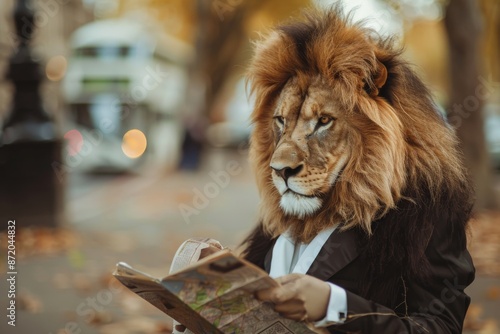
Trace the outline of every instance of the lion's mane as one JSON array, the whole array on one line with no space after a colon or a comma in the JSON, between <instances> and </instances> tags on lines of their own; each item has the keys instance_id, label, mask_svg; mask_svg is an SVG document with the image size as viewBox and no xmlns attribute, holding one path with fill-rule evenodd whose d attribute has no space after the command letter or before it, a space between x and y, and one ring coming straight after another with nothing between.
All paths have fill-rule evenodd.
<instances>
[{"instance_id":1,"label":"lion's mane","mask_svg":"<svg viewBox=\"0 0 500 334\"><path fill-rule=\"evenodd\" d=\"M303 20L280 26L256 45L256 51L247 75L257 102L252 117L254 129L251 139L250 161L253 165L261 198L261 231L255 235L268 235L275 237L289 228L298 241L310 241L321 229L340 222L343 229L359 229L366 238L367 254L373 257L373 274L389 265L403 266L408 273L424 273L426 265L425 249L437 221L450 226L449 231L456 234L456 241L466 244L465 229L472 207L472 193L464 170L454 132L437 109L427 88L402 58L400 50L394 47L392 40L381 38L373 32L353 23L336 8L327 12L309 11ZM313 216L300 219L285 215L279 205L279 197L271 178L270 160L276 147L272 124L273 111L278 95L290 78L295 77L306 85L305 77L319 74L327 80L341 100L356 131L349 144L354 152L327 196L324 207ZM387 72L387 79L381 88L375 82L383 64Z\"/></svg>"}]
</instances>

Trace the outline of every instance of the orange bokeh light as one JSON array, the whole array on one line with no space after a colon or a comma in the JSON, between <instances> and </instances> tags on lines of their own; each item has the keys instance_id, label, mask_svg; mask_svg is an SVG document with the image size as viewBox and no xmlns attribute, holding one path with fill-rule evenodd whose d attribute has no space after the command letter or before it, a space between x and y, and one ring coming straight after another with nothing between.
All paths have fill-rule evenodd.
<instances>
[{"instance_id":1,"label":"orange bokeh light","mask_svg":"<svg viewBox=\"0 0 500 334\"><path fill-rule=\"evenodd\" d=\"M54 81L59 81L65 76L67 68L67 61L65 57L60 55L51 58L47 63L45 69L46 75L49 80Z\"/></svg>"},{"instance_id":2,"label":"orange bokeh light","mask_svg":"<svg viewBox=\"0 0 500 334\"><path fill-rule=\"evenodd\" d=\"M147 140L145 134L141 131L137 129L134 129L127 131L123 137L122 146L122 150L126 156L133 159L138 158L143 155L147 147Z\"/></svg>"}]
</instances>

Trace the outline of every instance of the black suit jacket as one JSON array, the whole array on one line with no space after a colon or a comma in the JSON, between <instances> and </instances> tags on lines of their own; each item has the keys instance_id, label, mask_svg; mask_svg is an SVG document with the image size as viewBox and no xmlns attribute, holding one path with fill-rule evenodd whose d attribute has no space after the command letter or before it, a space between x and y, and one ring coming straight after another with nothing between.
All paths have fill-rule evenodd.
<instances>
[{"instance_id":1,"label":"black suit jacket","mask_svg":"<svg viewBox=\"0 0 500 334\"><path fill-rule=\"evenodd\" d=\"M348 314L345 322L328 327L330 333L372 333L376 334L427 333L445 334L462 332L463 321L471 299L463 291L474 279L474 268L469 252L452 238L453 231L442 224L434 228L425 254L430 264L425 280L408 277L388 277L387 281L379 282L384 291L395 295L398 302L391 305L384 305L371 300L370 295L360 296L363 287L370 283L371 278L362 275L367 265L361 244L363 239L360 232L354 230L342 231L336 230L327 241L310 268L307 274L343 287L347 292L347 300ZM260 259L252 260L269 272L273 248L275 239L269 239L259 243L261 249L255 251L266 255ZM253 247L249 247L248 252L250 259Z\"/></svg>"}]
</instances>

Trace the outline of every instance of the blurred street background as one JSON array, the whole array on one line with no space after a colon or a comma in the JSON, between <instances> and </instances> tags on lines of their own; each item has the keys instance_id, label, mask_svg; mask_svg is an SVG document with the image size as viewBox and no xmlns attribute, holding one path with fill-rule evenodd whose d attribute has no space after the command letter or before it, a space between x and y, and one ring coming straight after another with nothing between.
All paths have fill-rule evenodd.
<instances>
[{"instance_id":1,"label":"blurred street background","mask_svg":"<svg viewBox=\"0 0 500 334\"><path fill-rule=\"evenodd\" d=\"M178 246L189 237L211 237L234 249L257 222L259 197L248 162L249 116L254 105L245 88L244 73L252 52L252 42L274 25L296 16L311 4L326 7L338 1L329 0L0 0L0 333L74 334L85 333L171 333L171 321L165 315L118 285L111 275L117 262L123 261L160 278L168 273L170 262ZM366 20L366 24L385 36L395 36L405 47L404 54L431 89L441 110L458 133L468 168L476 186L476 216L471 223L469 246L477 268L477 279L467 291L473 300L465 323L466 333L500 334L500 1L493 0L343 0L345 11L354 10L353 20ZM11 271L7 256L10 220L15 220L16 327L8 326L7 272Z\"/></svg>"}]
</instances>

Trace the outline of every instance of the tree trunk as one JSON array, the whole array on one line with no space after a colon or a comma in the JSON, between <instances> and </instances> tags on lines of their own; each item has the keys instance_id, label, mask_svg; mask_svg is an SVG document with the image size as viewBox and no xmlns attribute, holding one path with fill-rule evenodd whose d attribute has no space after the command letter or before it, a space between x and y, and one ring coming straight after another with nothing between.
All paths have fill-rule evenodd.
<instances>
[{"instance_id":1,"label":"tree trunk","mask_svg":"<svg viewBox=\"0 0 500 334\"><path fill-rule=\"evenodd\" d=\"M245 18L249 16L262 4L262 0L247 1L239 0L196 0L197 21L195 49L196 53L190 76L190 85L188 89L186 102L189 109L186 114L185 121L186 130L181 161L181 168L194 169L198 167L204 143L204 134L210 114L216 101L235 65L235 60L239 54L242 44L246 41L244 28Z\"/></svg>"},{"instance_id":2,"label":"tree trunk","mask_svg":"<svg viewBox=\"0 0 500 334\"><path fill-rule=\"evenodd\" d=\"M486 143L484 131L484 118L482 110L484 104L491 93L491 84L488 77L481 74L482 67L480 53L480 45L483 28L483 19L476 0L451 0L446 11L445 24L447 32L450 51L450 72L451 82L450 105L448 112L448 118L450 122L456 129L470 176L475 185L476 197L476 209L482 209L493 208L496 204L492 183L492 169Z\"/></svg>"}]
</instances>

